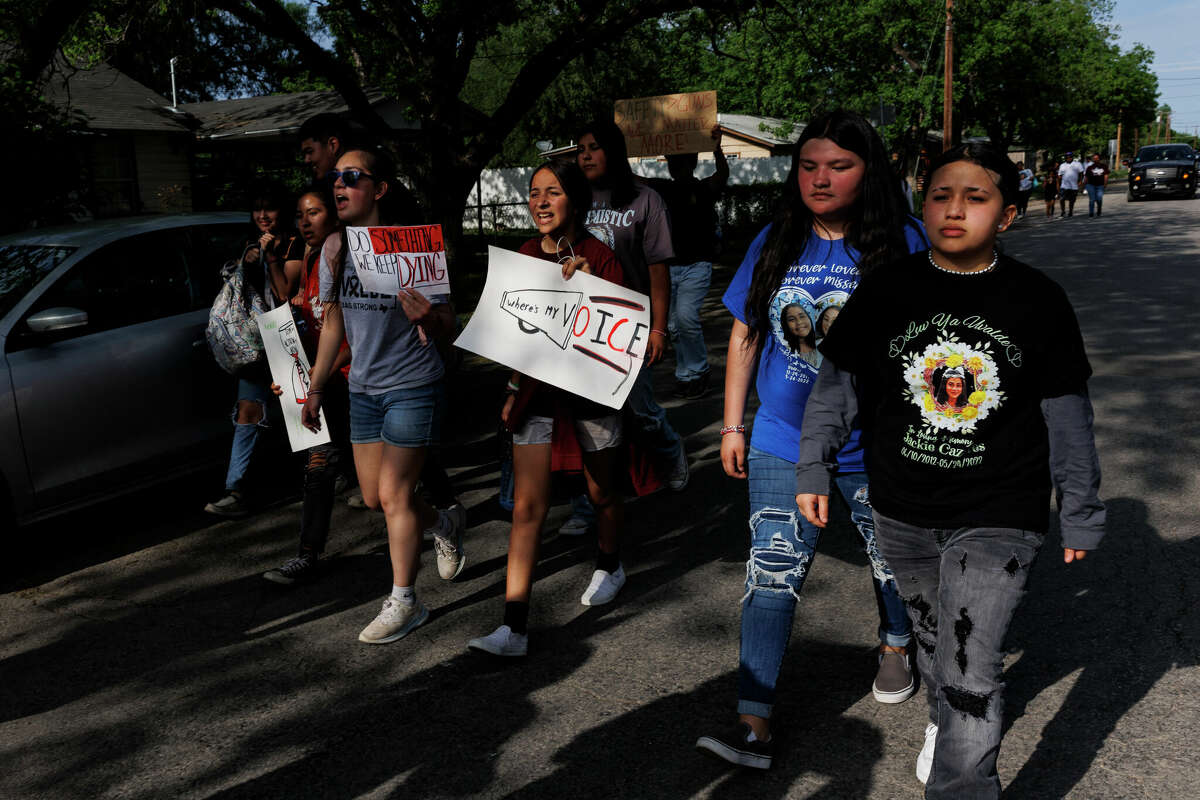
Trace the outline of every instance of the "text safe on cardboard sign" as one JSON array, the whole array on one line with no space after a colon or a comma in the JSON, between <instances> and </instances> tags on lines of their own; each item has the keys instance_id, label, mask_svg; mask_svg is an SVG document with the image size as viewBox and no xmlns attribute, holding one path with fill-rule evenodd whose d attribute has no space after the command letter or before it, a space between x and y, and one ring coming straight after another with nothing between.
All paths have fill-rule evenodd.
<instances>
[{"instance_id":1,"label":"text safe on cardboard sign","mask_svg":"<svg viewBox=\"0 0 1200 800\"><path fill-rule=\"evenodd\" d=\"M625 136L629 157L705 152L713 150L712 128L718 124L716 91L700 92L657 96L616 101L614 108L614 120Z\"/></svg>"},{"instance_id":2,"label":"text safe on cardboard sign","mask_svg":"<svg viewBox=\"0 0 1200 800\"><path fill-rule=\"evenodd\" d=\"M490 246L487 280L476 311L455 345L537 379L615 409L621 408L641 368L649 332L649 299L644 295L579 271L565 281L557 264Z\"/></svg>"}]
</instances>

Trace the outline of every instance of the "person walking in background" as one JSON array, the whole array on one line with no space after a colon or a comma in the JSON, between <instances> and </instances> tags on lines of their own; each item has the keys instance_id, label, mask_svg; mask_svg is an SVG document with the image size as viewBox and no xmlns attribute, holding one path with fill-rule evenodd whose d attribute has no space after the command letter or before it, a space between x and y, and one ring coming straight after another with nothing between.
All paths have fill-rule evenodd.
<instances>
[{"instance_id":1,"label":"person walking in background","mask_svg":"<svg viewBox=\"0 0 1200 800\"><path fill-rule=\"evenodd\" d=\"M1107 183L1110 168L1103 162L1099 153L1094 153L1084 172L1085 186L1088 196L1089 217L1101 217L1104 192Z\"/></svg>"},{"instance_id":2,"label":"person walking in background","mask_svg":"<svg viewBox=\"0 0 1200 800\"><path fill-rule=\"evenodd\" d=\"M301 156L306 166L311 169L314 182L326 181L330 172L334 169L338 159L351 147L351 130L348 122L339 115L332 113L321 113L310 118L301 125L298 135Z\"/></svg>"},{"instance_id":3,"label":"person walking in background","mask_svg":"<svg viewBox=\"0 0 1200 800\"><path fill-rule=\"evenodd\" d=\"M720 455L727 476L748 481L750 544L743 595L738 679L737 722L727 732L699 737L695 747L737 765L766 769L772 762L771 720L777 693L776 686L792 628L796 605L818 544L820 529L801 518L796 502L794 469L805 405L818 372L816 353L811 351L814 319L819 320L827 306L842 306L862 276L888 270L888 263L928 246L919 222L908 215L906 202L890 168L882 140L865 117L840 109L810 121L796 144L783 199L771 223L756 236L722 300L734 318L727 351L724 413ZM911 626L893 576L876 547L863 449L856 434L838 456L837 487L862 538L871 567L871 581L879 613L877 669L871 692L879 703L903 703L915 690L909 651ZM750 385L755 385L760 401L748 447L744 421ZM829 336L841 325L840 316L826 326Z\"/></svg>"},{"instance_id":4,"label":"person walking in background","mask_svg":"<svg viewBox=\"0 0 1200 800\"><path fill-rule=\"evenodd\" d=\"M327 542L338 477L344 462L350 455L347 376L349 372L350 352L344 337L328 379L324 384L322 405L332 441L307 449L298 554L278 567L264 572L263 577L272 582L287 586L314 579L318 570L318 562ZM333 196L328 184L322 183L303 193L298 200L298 229L307 247L298 291L291 301L295 313L305 324L297 326L310 364L316 359L322 327L322 306L319 299L319 264L323 242L337 230L337 214ZM282 394L282 388L273 382L270 387L277 397Z\"/></svg>"},{"instance_id":5,"label":"person walking in background","mask_svg":"<svg viewBox=\"0 0 1200 800\"><path fill-rule=\"evenodd\" d=\"M1032 170L1028 169L1023 161L1019 161L1017 164L1019 179L1019 189L1017 199L1017 203L1018 219L1024 219L1026 215L1028 203L1029 199L1034 187L1034 174Z\"/></svg>"},{"instance_id":6,"label":"person walking in background","mask_svg":"<svg viewBox=\"0 0 1200 800\"><path fill-rule=\"evenodd\" d=\"M668 328L675 353L676 396L686 399L699 399L709 388L710 372L700 313L701 306L710 287L716 243L716 203L729 178L729 166L721 147L721 133L718 125L712 131L715 173L701 181L693 175L699 159L695 153L667 155L667 162L671 180L656 179L647 182L662 196L670 216L671 240L675 256L669 261L670 281L670 304Z\"/></svg>"},{"instance_id":7,"label":"person walking in background","mask_svg":"<svg viewBox=\"0 0 1200 800\"><path fill-rule=\"evenodd\" d=\"M1060 218L1073 216L1073 210L1084 169L1078 160L1074 159L1073 152L1066 152L1064 161L1058 168L1060 204Z\"/></svg>"},{"instance_id":8,"label":"person walking in background","mask_svg":"<svg viewBox=\"0 0 1200 800\"><path fill-rule=\"evenodd\" d=\"M245 285L258 293L268 311L289 302L297 287L303 256L303 242L295 233L293 225L295 209L291 196L281 190L269 190L255 198L251 205L251 231L242 255ZM205 511L216 516L238 518L246 516L252 508L246 483L252 459L260 438L261 429L267 426L267 406L270 396L270 380L264 360L238 375L236 405L233 415L234 431L225 483L225 493L222 498L205 506Z\"/></svg>"},{"instance_id":9,"label":"person walking in background","mask_svg":"<svg viewBox=\"0 0 1200 800\"><path fill-rule=\"evenodd\" d=\"M383 206L395 180L391 161L382 151L352 150L338 160L333 188L342 235L326 240L319 268L324 318L318 353L301 419L306 426L317 431L325 386L333 373L344 335L352 355L349 377L351 439L356 469L367 507L384 510L393 585L377 617L358 634L361 642L380 645L404 637L429 617L415 590L422 530L436 527L435 549L439 573L447 581L457 577L466 563L461 530L452 517L429 506L414 490L428 450L439 438L444 399L442 361L432 340L449 336L456 322L445 298L429 299L410 289L389 297L364 290L345 239L345 228L376 226L397 222Z\"/></svg>"},{"instance_id":10,"label":"person walking in background","mask_svg":"<svg viewBox=\"0 0 1200 800\"><path fill-rule=\"evenodd\" d=\"M1049 219L1053 219L1055 204L1058 198L1058 163L1050 159L1045 162L1043 180L1043 192L1045 204L1045 217Z\"/></svg>"},{"instance_id":11,"label":"person walking in background","mask_svg":"<svg viewBox=\"0 0 1200 800\"><path fill-rule=\"evenodd\" d=\"M684 488L688 480L688 463L681 439L654 398L652 365L663 359L667 345L670 298L670 274L667 265L674 257L668 211L660 195L651 186L636 183L628 160L625 139L619 127L611 119L601 118L584 127L578 138L577 162L592 186L592 207L587 214L585 225L590 233L613 250L621 264L628 287L649 295L651 306L651 328L646 349L645 365L639 372L626 404L640 428L639 434L668 476L668 487L677 491Z\"/></svg>"},{"instance_id":12,"label":"person walking in background","mask_svg":"<svg viewBox=\"0 0 1200 800\"><path fill-rule=\"evenodd\" d=\"M1062 288L1036 269L997 252L996 237L1013 223L1018 182L1015 167L1003 152L989 145L967 144L946 151L933 164L923 214L932 247L865 277L821 346L824 362L806 409L795 477L796 503L810 524L823 527L838 454L856 418L871 435L868 463L878 546L895 574L914 625L919 669L929 698L929 720L915 770L928 800L997 799L1002 793L996 765L1004 728L1004 640L1046 535L1052 483L1058 503L1064 563L1072 564L1097 547L1105 533L1105 509L1098 497L1100 478L1087 385L1091 370L1074 310Z\"/></svg>"}]
</instances>

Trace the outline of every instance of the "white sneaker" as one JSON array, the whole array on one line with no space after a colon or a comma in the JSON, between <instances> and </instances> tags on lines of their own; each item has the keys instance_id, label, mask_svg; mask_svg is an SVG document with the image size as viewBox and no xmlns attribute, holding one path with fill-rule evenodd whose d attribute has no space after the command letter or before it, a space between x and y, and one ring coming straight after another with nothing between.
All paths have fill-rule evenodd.
<instances>
[{"instance_id":1,"label":"white sneaker","mask_svg":"<svg viewBox=\"0 0 1200 800\"><path fill-rule=\"evenodd\" d=\"M670 490L676 492L681 491L687 486L690 475L689 466L686 452L681 441L680 446L680 457L667 481L667 485Z\"/></svg>"},{"instance_id":2,"label":"white sneaker","mask_svg":"<svg viewBox=\"0 0 1200 800\"><path fill-rule=\"evenodd\" d=\"M435 530L434 541L434 547L439 574L444 580L452 580L458 576L465 566L467 560L462 542L462 529L458 523L457 515L452 515L448 512L439 512L440 517L448 523L450 528L449 532L443 532L440 526Z\"/></svg>"},{"instance_id":3,"label":"white sneaker","mask_svg":"<svg viewBox=\"0 0 1200 800\"><path fill-rule=\"evenodd\" d=\"M926 784L929 778L934 757L935 748L938 729L937 725L929 722L925 731L925 740L916 762L916 776L921 783Z\"/></svg>"},{"instance_id":4,"label":"white sneaker","mask_svg":"<svg viewBox=\"0 0 1200 800\"><path fill-rule=\"evenodd\" d=\"M572 515L562 525L557 532L561 535L572 536L578 536L587 534L591 528L590 522L580 516Z\"/></svg>"},{"instance_id":5,"label":"white sneaker","mask_svg":"<svg viewBox=\"0 0 1200 800\"><path fill-rule=\"evenodd\" d=\"M473 638L466 644L469 649L505 657L520 657L527 655L528 639L527 634L518 634L512 631L508 625L502 625L493 632L485 637Z\"/></svg>"},{"instance_id":6,"label":"white sneaker","mask_svg":"<svg viewBox=\"0 0 1200 800\"><path fill-rule=\"evenodd\" d=\"M359 641L371 644L383 644L398 640L426 621L429 611L419 600L410 605L401 604L389 595L384 601L380 613L359 635Z\"/></svg>"},{"instance_id":7,"label":"white sneaker","mask_svg":"<svg viewBox=\"0 0 1200 800\"><path fill-rule=\"evenodd\" d=\"M612 601L625 583L626 577L623 566L619 565L615 573L610 573L599 569L595 570L588 586L581 598L581 604L588 606L594 606L606 604Z\"/></svg>"}]
</instances>

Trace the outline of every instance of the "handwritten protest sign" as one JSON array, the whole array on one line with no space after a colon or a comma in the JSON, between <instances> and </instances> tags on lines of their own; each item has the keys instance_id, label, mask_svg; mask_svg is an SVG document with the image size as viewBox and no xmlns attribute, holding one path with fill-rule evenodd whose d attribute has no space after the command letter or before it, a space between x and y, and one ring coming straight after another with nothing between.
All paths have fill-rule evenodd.
<instances>
[{"instance_id":1,"label":"handwritten protest sign","mask_svg":"<svg viewBox=\"0 0 1200 800\"><path fill-rule=\"evenodd\" d=\"M440 225L401 227L350 227L346 229L348 248L354 261L359 281L365 290L394 297L402 289L415 290L430 298L436 295L446 295L450 293L445 246Z\"/></svg>"},{"instance_id":2,"label":"handwritten protest sign","mask_svg":"<svg viewBox=\"0 0 1200 800\"><path fill-rule=\"evenodd\" d=\"M310 367L299 338L289 305L283 305L257 318L273 381L283 389L280 401L284 422L293 452L302 450L331 441L323 410L321 413L321 430L316 434L301 425L301 410L308 396Z\"/></svg>"},{"instance_id":3,"label":"handwritten protest sign","mask_svg":"<svg viewBox=\"0 0 1200 800\"><path fill-rule=\"evenodd\" d=\"M623 100L615 102L614 119L625 135L629 157L705 152L713 150L712 129L717 123L717 99L715 90Z\"/></svg>"},{"instance_id":4,"label":"handwritten protest sign","mask_svg":"<svg viewBox=\"0 0 1200 800\"><path fill-rule=\"evenodd\" d=\"M565 281L557 264L490 246L486 284L476 310L455 345L539 380L616 409L621 408L642 365L650 325L648 297L580 271Z\"/></svg>"}]
</instances>

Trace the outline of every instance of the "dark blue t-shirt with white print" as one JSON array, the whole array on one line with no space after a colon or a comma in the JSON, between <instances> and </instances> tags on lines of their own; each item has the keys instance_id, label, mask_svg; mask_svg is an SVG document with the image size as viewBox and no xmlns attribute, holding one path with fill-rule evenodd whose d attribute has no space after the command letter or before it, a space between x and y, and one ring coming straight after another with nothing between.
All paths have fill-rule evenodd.
<instances>
[{"instance_id":1,"label":"dark blue t-shirt with white print","mask_svg":"<svg viewBox=\"0 0 1200 800\"><path fill-rule=\"evenodd\" d=\"M804 409L818 373L821 357L816 347L859 282L856 251L846 246L844 239L827 240L811 235L803 253L792 263L768 307L769 335L760 350L756 381L760 404L752 429L751 446L794 464L797 458ZM770 230L770 224L756 236L723 297L724 304L738 321L748 324L745 308L753 274ZM837 457L841 473L863 472L865 467L858 429ZM911 218L905 231L910 253L929 247L921 222Z\"/></svg>"}]
</instances>

